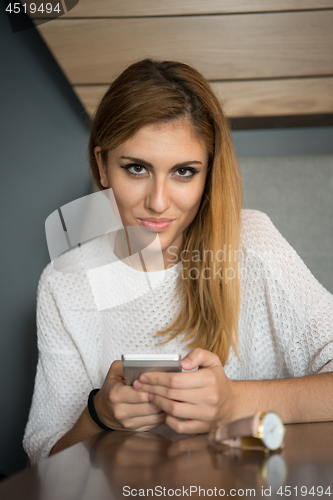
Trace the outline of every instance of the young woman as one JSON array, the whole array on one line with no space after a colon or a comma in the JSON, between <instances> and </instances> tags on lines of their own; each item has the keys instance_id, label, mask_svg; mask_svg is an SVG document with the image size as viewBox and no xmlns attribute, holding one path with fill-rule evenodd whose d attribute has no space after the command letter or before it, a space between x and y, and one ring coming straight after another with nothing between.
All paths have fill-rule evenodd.
<instances>
[{"instance_id":1,"label":"young woman","mask_svg":"<svg viewBox=\"0 0 333 500\"><path fill-rule=\"evenodd\" d=\"M37 314L39 357L33 400L24 440L24 446L33 463L101 431L87 410L88 395L94 389L100 389L91 399L101 425L116 430L149 430L164 422L176 431L183 433L206 433L217 418L226 422L265 410L276 410L286 423L333 420L333 297L320 285L265 215L257 211L241 210L241 182L228 125L217 99L202 75L187 65L175 62L144 60L130 66L111 85L101 102L92 124L89 149L92 173L99 189L112 189L123 225L145 228L158 234L165 270L163 282L143 295L138 292L148 276L146 272L123 265L123 276L138 293L130 302L98 310L87 273L63 273L48 265L39 283ZM141 376L132 387L125 385L120 357L125 353L173 352L183 354L182 366L188 373L151 373ZM69 263L87 256L101 255L101 243L98 237L65 254L63 258ZM102 276L104 290L116 293L123 278L105 266ZM122 249L117 238L112 251L121 259Z\"/></svg>"}]
</instances>

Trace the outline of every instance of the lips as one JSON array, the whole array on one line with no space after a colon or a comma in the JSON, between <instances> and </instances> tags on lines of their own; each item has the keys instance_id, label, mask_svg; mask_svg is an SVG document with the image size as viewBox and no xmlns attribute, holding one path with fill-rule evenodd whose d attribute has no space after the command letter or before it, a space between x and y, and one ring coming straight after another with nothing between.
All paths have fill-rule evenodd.
<instances>
[{"instance_id":1,"label":"lips","mask_svg":"<svg viewBox=\"0 0 333 500\"><path fill-rule=\"evenodd\" d=\"M143 219L138 219L140 225L144 226L148 230L156 232L160 232L168 228L172 223L174 219L160 218L145 218Z\"/></svg>"}]
</instances>

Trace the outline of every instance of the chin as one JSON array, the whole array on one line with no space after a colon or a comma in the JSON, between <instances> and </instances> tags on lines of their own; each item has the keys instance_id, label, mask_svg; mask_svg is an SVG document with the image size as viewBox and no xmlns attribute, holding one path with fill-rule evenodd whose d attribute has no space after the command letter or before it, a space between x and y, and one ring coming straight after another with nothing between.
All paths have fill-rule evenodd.
<instances>
[{"instance_id":1,"label":"chin","mask_svg":"<svg viewBox=\"0 0 333 500\"><path fill-rule=\"evenodd\" d=\"M170 243L165 241L165 240L161 235L160 233L154 233L155 237L153 242L152 242L145 248L147 251L154 252L159 252L157 251L164 252L169 247Z\"/></svg>"}]
</instances>

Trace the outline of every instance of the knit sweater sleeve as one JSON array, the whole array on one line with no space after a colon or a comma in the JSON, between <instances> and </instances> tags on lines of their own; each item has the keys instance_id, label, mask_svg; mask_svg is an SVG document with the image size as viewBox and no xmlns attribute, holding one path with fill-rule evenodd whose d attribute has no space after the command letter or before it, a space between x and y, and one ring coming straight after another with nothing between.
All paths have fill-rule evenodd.
<instances>
[{"instance_id":1,"label":"knit sweater sleeve","mask_svg":"<svg viewBox=\"0 0 333 500\"><path fill-rule=\"evenodd\" d=\"M71 429L84 409L89 391L93 388L79 352L72 337L66 328L60 309L57 304L57 295L54 284L57 273L50 264L44 271L39 282L37 297L37 337L39 353L33 398L28 421L25 431L23 445L33 465L49 456L51 449L66 432ZM71 293L70 287L66 288L62 286L62 290L69 294Z\"/></svg>"},{"instance_id":2,"label":"knit sweater sleeve","mask_svg":"<svg viewBox=\"0 0 333 500\"><path fill-rule=\"evenodd\" d=\"M333 371L333 296L315 278L295 251L283 237L271 222L267 215L257 211L244 210L243 220L243 237L247 253L246 260L256 263L256 271L250 275L247 286L252 290L252 295L256 293L256 281L261 283L262 290L260 301L265 302L263 306L267 313L274 349L278 353L284 358L285 371L292 377L297 377L319 373Z\"/></svg>"}]
</instances>

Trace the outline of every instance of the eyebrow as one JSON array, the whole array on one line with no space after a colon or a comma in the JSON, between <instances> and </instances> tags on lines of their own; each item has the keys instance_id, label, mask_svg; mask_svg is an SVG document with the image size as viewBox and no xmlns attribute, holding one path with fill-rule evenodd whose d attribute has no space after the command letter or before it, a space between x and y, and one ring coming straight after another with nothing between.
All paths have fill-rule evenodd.
<instances>
[{"instance_id":1,"label":"eyebrow","mask_svg":"<svg viewBox=\"0 0 333 500\"><path fill-rule=\"evenodd\" d=\"M154 168L153 165L145 160L138 158L125 156L121 156L120 158L130 160L130 161L142 164L151 168ZM181 163L178 163L172 167L175 168L173 169L178 168L176 169L188 166L194 164L198 164L202 165L202 162L195 160L191 161L189 161Z\"/></svg>"}]
</instances>

